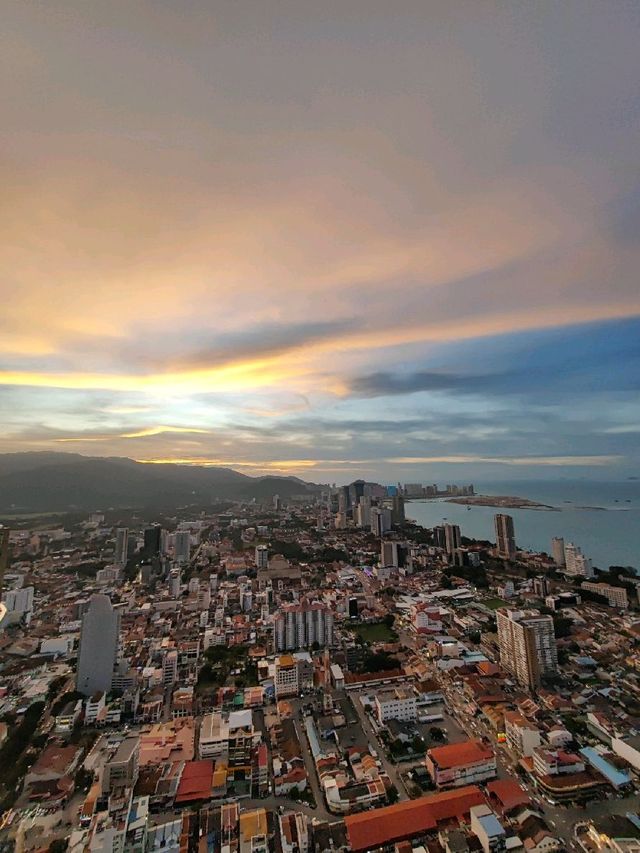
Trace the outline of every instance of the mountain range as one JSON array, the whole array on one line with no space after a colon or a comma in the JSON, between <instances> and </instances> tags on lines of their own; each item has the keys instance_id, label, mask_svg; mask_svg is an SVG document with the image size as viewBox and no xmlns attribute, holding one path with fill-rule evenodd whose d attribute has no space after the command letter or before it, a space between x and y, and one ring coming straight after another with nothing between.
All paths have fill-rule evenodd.
<instances>
[{"instance_id":1,"label":"mountain range","mask_svg":"<svg viewBox=\"0 0 640 853\"><path fill-rule=\"evenodd\" d=\"M70 453L44 452L0 454L0 513L60 512L81 509L91 510L112 508L173 507L189 504L208 503L215 499L232 500L268 499L277 494L284 498L307 493L317 493L321 487L294 477L263 476L251 477L229 468L166 463L150 464L119 457L91 457Z\"/></svg>"}]
</instances>

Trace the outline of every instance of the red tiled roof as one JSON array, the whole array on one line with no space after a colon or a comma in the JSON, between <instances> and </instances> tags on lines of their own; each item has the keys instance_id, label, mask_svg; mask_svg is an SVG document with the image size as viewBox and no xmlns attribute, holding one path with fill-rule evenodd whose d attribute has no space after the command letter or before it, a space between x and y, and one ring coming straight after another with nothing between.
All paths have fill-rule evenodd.
<instances>
[{"instance_id":1,"label":"red tiled roof","mask_svg":"<svg viewBox=\"0 0 640 853\"><path fill-rule=\"evenodd\" d=\"M182 774L175 799L175 803L181 803L208 799L211 794L214 763L212 760L201 760L186 763Z\"/></svg>"},{"instance_id":2,"label":"red tiled roof","mask_svg":"<svg viewBox=\"0 0 640 853\"><path fill-rule=\"evenodd\" d=\"M447 769L476 763L494 758L492 750L484 746L481 741L475 740L468 740L460 743L450 744L441 747L433 748L428 751L428 756L439 769Z\"/></svg>"},{"instance_id":3,"label":"red tiled roof","mask_svg":"<svg viewBox=\"0 0 640 853\"><path fill-rule=\"evenodd\" d=\"M502 779L487 783L486 789L490 796L497 798L503 811L509 811L519 805L525 805L530 802L530 798L524 789L514 779Z\"/></svg>"},{"instance_id":4,"label":"red tiled roof","mask_svg":"<svg viewBox=\"0 0 640 853\"><path fill-rule=\"evenodd\" d=\"M461 818L468 813L472 806L485 804L485 800L481 790L476 786L468 786L455 791L439 793L412 801L400 803L370 812L347 816L344 820L351 848L356 853L417 836L436 829L439 823Z\"/></svg>"}]
</instances>

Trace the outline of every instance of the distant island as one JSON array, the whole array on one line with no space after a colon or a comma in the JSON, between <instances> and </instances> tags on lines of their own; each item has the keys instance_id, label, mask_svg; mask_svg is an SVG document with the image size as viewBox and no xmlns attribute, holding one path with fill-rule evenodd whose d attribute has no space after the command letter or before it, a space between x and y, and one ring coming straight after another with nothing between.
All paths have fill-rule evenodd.
<instances>
[{"instance_id":1,"label":"distant island","mask_svg":"<svg viewBox=\"0 0 640 853\"><path fill-rule=\"evenodd\" d=\"M478 495L474 496L470 496L450 498L445 502L473 506L483 506L514 509L532 509L558 511L556 507L540 503L524 498L509 496L487 496Z\"/></svg>"}]
</instances>

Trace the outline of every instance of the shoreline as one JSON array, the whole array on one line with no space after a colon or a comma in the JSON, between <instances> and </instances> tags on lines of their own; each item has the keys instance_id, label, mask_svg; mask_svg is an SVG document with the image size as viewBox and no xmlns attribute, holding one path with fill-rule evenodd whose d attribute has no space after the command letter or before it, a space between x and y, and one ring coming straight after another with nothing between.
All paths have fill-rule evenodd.
<instances>
[{"instance_id":1,"label":"shoreline","mask_svg":"<svg viewBox=\"0 0 640 853\"><path fill-rule=\"evenodd\" d=\"M561 511L556 507L527 499L514 496L489 496L477 495L475 496L453 497L445 500L446 503L450 503L471 506L482 506L509 509L529 509L551 511Z\"/></svg>"}]
</instances>

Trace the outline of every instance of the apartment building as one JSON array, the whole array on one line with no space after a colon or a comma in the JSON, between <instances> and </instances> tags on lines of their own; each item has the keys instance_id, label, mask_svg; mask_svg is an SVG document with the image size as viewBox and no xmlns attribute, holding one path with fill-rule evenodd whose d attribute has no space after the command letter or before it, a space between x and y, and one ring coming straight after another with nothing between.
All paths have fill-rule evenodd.
<instances>
[{"instance_id":1,"label":"apartment building","mask_svg":"<svg viewBox=\"0 0 640 853\"><path fill-rule=\"evenodd\" d=\"M557 672L558 667L557 650L552 616L542 615L537 610L519 611L502 608L496 611L500 657L503 667L516 677L519 684L531 691L539 686L544 675Z\"/></svg>"}]
</instances>

